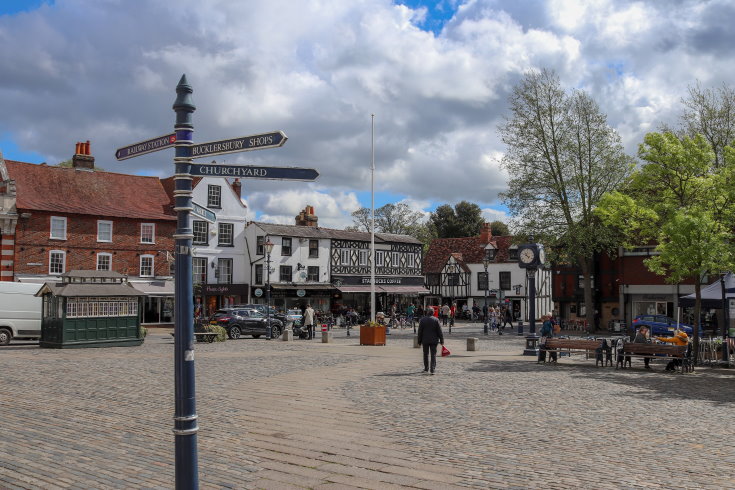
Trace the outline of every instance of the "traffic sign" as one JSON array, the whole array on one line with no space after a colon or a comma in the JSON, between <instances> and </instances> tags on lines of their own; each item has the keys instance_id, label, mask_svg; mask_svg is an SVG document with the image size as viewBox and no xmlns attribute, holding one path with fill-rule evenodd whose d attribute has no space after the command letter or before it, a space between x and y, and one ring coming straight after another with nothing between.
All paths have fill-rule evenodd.
<instances>
[{"instance_id":1,"label":"traffic sign","mask_svg":"<svg viewBox=\"0 0 735 490\"><path fill-rule=\"evenodd\" d=\"M231 153L281 147L285 144L287 137L282 131L276 131L272 132L210 142L193 145L191 148L191 158L198 158Z\"/></svg>"},{"instance_id":2,"label":"traffic sign","mask_svg":"<svg viewBox=\"0 0 735 490\"><path fill-rule=\"evenodd\" d=\"M205 220L211 223L215 223L216 219L215 213L204 207L196 203L192 202L192 214Z\"/></svg>"},{"instance_id":3,"label":"traffic sign","mask_svg":"<svg viewBox=\"0 0 735 490\"><path fill-rule=\"evenodd\" d=\"M115 155L117 160L123 160L164 149L173 146L176 141L175 133L172 133L148 140L117 149Z\"/></svg>"},{"instance_id":4,"label":"traffic sign","mask_svg":"<svg viewBox=\"0 0 735 490\"><path fill-rule=\"evenodd\" d=\"M289 180L312 181L316 179L319 175L318 170L310 168L288 167L276 167L244 166L213 164L192 164L190 167L190 174L194 176L212 176L219 177L250 178L274 180Z\"/></svg>"}]
</instances>

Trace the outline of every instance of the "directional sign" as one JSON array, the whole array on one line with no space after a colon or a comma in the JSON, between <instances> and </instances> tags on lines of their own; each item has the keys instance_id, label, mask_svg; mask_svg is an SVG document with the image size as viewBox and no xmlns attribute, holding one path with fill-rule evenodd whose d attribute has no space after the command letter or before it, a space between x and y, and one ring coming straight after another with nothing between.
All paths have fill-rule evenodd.
<instances>
[{"instance_id":1,"label":"directional sign","mask_svg":"<svg viewBox=\"0 0 735 490\"><path fill-rule=\"evenodd\" d=\"M193 145L191 154L192 158L198 158L231 153L264 149L275 148L283 146L288 138L281 130L273 132L210 142Z\"/></svg>"},{"instance_id":2,"label":"directional sign","mask_svg":"<svg viewBox=\"0 0 735 490\"><path fill-rule=\"evenodd\" d=\"M205 207L195 203L192 200L192 214L205 220L211 223L215 223L216 219L216 214Z\"/></svg>"},{"instance_id":3,"label":"directional sign","mask_svg":"<svg viewBox=\"0 0 735 490\"><path fill-rule=\"evenodd\" d=\"M238 166L232 165L210 164L192 164L190 167L190 174L194 176L206 176L261 179L276 180L289 180L312 181L316 179L319 175L316 169L309 168L287 167Z\"/></svg>"},{"instance_id":4,"label":"directional sign","mask_svg":"<svg viewBox=\"0 0 735 490\"><path fill-rule=\"evenodd\" d=\"M175 133L172 133L148 140L117 149L115 156L116 156L117 160L123 160L164 149L173 146L176 141Z\"/></svg>"}]
</instances>

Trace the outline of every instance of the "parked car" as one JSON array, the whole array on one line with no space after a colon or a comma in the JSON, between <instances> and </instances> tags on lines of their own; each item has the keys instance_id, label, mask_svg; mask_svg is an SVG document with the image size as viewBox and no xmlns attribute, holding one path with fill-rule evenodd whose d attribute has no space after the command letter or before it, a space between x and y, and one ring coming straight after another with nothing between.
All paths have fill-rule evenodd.
<instances>
[{"instance_id":1,"label":"parked car","mask_svg":"<svg viewBox=\"0 0 735 490\"><path fill-rule=\"evenodd\" d=\"M264 316L266 316L268 310L266 305L262 304L243 304L241 305L235 305L234 308L245 309L253 309L259 312ZM281 321L285 326L289 321L286 315L282 313L277 311L274 307L270 306L270 316L276 318Z\"/></svg>"},{"instance_id":2,"label":"parked car","mask_svg":"<svg viewBox=\"0 0 735 490\"><path fill-rule=\"evenodd\" d=\"M635 317L631 326L633 333L643 325L648 326L652 336L672 336L677 326L677 321L664 315L640 315ZM679 323L679 328L690 336L693 336L693 327L687 324ZM700 336L702 336L702 332L700 328Z\"/></svg>"},{"instance_id":3,"label":"parked car","mask_svg":"<svg viewBox=\"0 0 735 490\"><path fill-rule=\"evenodd\" d=\"M262 335L267 335L267 330L268 320L264 315L254 309L234 308L225 308L216 311L210 319L210 323L224 327L231 339L237 339L244 335L250 335L254 338L258 338ZM271 317L270 322L272 330L270 335L275 338L279 336L283 330L283 324L279 319Z\"/></svg>"}]
</instances>

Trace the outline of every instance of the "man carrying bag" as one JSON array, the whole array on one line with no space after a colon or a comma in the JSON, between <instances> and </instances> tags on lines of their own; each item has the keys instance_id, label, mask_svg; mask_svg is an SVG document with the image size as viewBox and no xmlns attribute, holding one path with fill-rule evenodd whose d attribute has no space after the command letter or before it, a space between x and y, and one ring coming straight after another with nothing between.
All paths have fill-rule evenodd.
<instances>
[{"instance_id":1,"label":"man carrying bag","mask_svg":"<svg viewBox=\"0 0 735 490\"><path fill-rule=\"evenodd\" d=\"M442 330L438 319L430 314L431 310L427 308L426 315L422 317L419 323L418 334L418 343L423 349L424 372L430 372L433 376L436 366L437 343L444 345L444 339ZM429 364L429 353L432 355Z\"/></svg>"}]
</instances>

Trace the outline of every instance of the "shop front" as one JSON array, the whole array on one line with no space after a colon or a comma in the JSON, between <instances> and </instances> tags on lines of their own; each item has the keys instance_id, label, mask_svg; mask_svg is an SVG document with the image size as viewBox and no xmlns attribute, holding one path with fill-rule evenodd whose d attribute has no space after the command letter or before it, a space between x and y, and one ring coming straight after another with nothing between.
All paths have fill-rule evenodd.
<instances>
[{"instance_id":1,"label":"shop front","mask_svg":"<svg viewBox=\"0 0 735 490\"><path fill-rule=\"evenodd\" d=\"M141 320L143 325L147 325L174 324L174 299L175 293L173 280L160 280L158 281L133 282L129 283L136 289L141 292L142 300L142 313Z\"/></svg>"},{"instance_id":2,"label":"shop front","mask_svg":"<svg viewBox=\"0 0 735 490\"><path fill-rule=\"evenodd\" d=\"M331 284L271 284L271 306L277 309L285 312L289 309L300 309L309 303L316 312L329 312L332 304L332 296L337 292ZM253 290L253 303L266 304L265 288L258 288Z\"/></svg>"},{"instance_id":3,"label":"shop front","mask_svg":"<svg viewBox=\"0 0 735 490\"><path fill-rule=\"evenodd\" d=\"M249 284L244 284L231 283L229 284L202 284L195 287L194 315L197 316L204 314L211 316L217 309L229 307L247 302L249 293Z\"/></svg>"},{"instance_id":4,"label":"shop front","mask_svg":"<svg viewBox=\"0 0 735 490\"><path fill-rule=\"evenodd\" d=\"M388 312L391 305L396 304L398 312L404 312L409 304L422 304L422 296L430 293L424 286L424 276L375 276L376 312ZM366 316L370 316L371 292L371 276L333 276L335 285L341 294L340 302L337 308L341 310L352 308L359 313Z\"/></svg>"}]
</instances>

